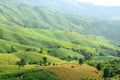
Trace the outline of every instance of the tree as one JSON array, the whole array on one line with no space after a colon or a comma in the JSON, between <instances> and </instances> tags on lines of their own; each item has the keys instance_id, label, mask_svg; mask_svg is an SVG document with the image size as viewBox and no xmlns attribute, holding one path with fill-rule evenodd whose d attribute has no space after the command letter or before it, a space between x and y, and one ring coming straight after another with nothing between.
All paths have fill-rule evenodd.
<instances>
[{"instance_id":1,"label":"tree","mask_svg":"<svg viewBox=\"0 0 120 80\"><path fill-rule=\"evenodd\" d=\"M0 48L0 53L2 53L3 52Z\"/></svg>"},{"instance_id":2,"label":"tree","mask_svg":"<svg viewBox=\"0 0 120 80\"><path fill-rule=\"evenodd\" d=\"M40 53L45 55L49 54L48 53L47 49L45 49L41 48L39 52Z\"/></svg>"},{"instance_id":3,"label":"tree","mask_svg":"<svg viewBox=\"0 0 120 80\"><path fill-rule=\"evenodd\" d=\"M71 61L72 59L72 58L69 54L68 56L68 61Z\"/></svg>"},{"instance_id":4,"label":"tree","mask_svg":"<svg viewBox=\"0 0 120 80\"><path fill-rule=\"evenodd\" d=\"M103 77L105 78L109 78L110 76L110 72L111 74L110 69L111 68L106 67L103 72Z\"/></svg>"},{"instance_id":5,"label":"tree","mask_svg":"<svg viewBox=\"0 0 120 80\"><path fill-rule=\"evenodd\" d=\"M40 52L42 55L43 49L44 48L40 48L39 54Z\"/></svg>"},{"instance_id":6,"label":"tree","mask_svg":"<svg viewBox=\"0 0 120 80\"><path fill-rule=\"evenodd\" d=\"M49 62L48 65L51 65L51 62Z\"/></svg>"},{"instance_id":7,"label":"tree","mask_svg":"<svg viewBox=\"0 0 120 80\"><path fill-rule=\"evenodd\" d=\"M100 51L99 56L106 56L101 52Z\"/></svg>"},{"instance_id":8,"label":"tree","mask_svg":"<svg viewBox=\"0 0 120 80\"><path fill-rule=\"evenodd\" d=\"M21 60L16 62L16 66L17 64L19 68L21 67L25 67L23 66L26 65L26 60L27 59L23 58Z\"/></svg>"},{"instance_id":9,"label":"tree","mask_svg":"<svg viewBox=\"0 0 120 80\"><path fill-rule=\"evenodd\" d=\"M83 64L84 60L83 62L83 59L79 59L79 63L80 65Z\"/></svg>"},{"instance_id":10,"label":"tree","mask_svg":"<svg viewBox=\"0 0 120 80\"><path fill-rule=\"evenodd\" d=\"M97 63L97 67L96 65L97 70L101 70L102 68L102 67L101 63Z\"/></svg>"},{"instance_id":11,"label":"tree","mask_svg":"<svg viewBox=\"0 0 120 80\"><path fill-rule=\"evenodd\" d=\"M54 66L57 64L53 63L53 67Z\"/></svg>"},{"instance_id":12,"label":"tree","mask_svg":"<svg viewBox=\"0 0 120 80\"><path fill-rule=\"evenodd\" d=\"M84 49L82 49L81 48L80 53L82 53L82 54L85 58L85 60L89 60L92 59L93 55L92 53L88 52Z\"/></svg>"},{"instance_id":13,"label":"tree","mask_svg":"<svg viewBox=\"0 0 120 80\"><path fill-rule=\"evenodd\" d=\"M43 57L42 60L43 58L43 63L45 67L47 62L47 57Z\"/></svg>"},{"instance_id":14,"label":"tree","mask_svg":"<svg viewBox=\"0 0 120 80\"><path fill-rule=\"evenodd\" d=\"M104 69L103 76L105 78L110 78L114 76L115 76L115 72L111 67L107 67Z\"/></svg>"},{"instance_id":15,"label":"tree","mask_svg":"<svg viewBox=\"0 0 120 80\"><path fill-rule=\"evenodd\" d=\"M15 49L12 45L10 49L11 50L7 50L8 53L17 52L16 47Z\"/></svg>"},{"instance_id":16,"label":"tree","mask_svg":"<svg viewBox=\"0 0 120 80\"><path fill-rule=\"evenodd\" d=\"M33 49L31 48L27 48L26 51L28 52L29 51L33 51Z\"/></svg>"},{"instance_id":17,"label":"tree","mask_svg":"<svg viewBox=\"0 0 120 80\"><path fill-rule=\"evenodd\" d=\"M11 52L17 52L17 51L12 45L11 48Z\"/></svg>"},{"instance_id":18,"label":"tree","mask_svg":"<svg viewBox=\"0 0 120 80\"><path fill-rule=\"evenodd\" d=\"M74 56L73 59L74 60L78 60L78 57Z\"/></svg>"}]
</instances>

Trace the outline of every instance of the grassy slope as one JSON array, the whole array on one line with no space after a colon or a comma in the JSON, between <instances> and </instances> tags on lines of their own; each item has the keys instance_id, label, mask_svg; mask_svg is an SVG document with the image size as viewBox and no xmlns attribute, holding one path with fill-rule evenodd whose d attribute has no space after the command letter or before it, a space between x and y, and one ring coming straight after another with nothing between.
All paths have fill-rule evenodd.
<instances>
[{"instance_id":1,"label":"grassy slope","mask_svg":"<svg viewBox=\"0 0 120 80\"><path fill-rule=\"evenodd\" d=\"M19 60L22 57L26 57L28 61L29 62L34 61L39 62L43 56L46 56L50 62L55 63L61 64L66 62L57 58L46 55L39 54L35 52L22 52L27 48L35 48L38 53L40 47L48 48L50 47L54 49L50 54L53 55L53 54L57 54L59 57L60 59L60 56L65 56L67 57L68 55L73 56L78 56L78 58L83 57L77 53L70 50L65 49L65 48L69 48L69 49L73 48L77 50L78 49L85 49L89 52L94 53L100 53L95 50L100 47L98 46L101 45L111 49L110 51L108 50L102 49L104 50L104 54L112 52L113 49L119 49L119 48L109 43L108 40L102 38L98 36L92 35L84 36L86 35L78 34L79 33L83 33L83 32L88 33L94 33L101 34L101 33L97 28L96 30L97 27L90 25L92 24L92 20L87 20L87 21L81 18L73 17L66 17L62 15L57 14L45 9L40 7L36 7L32 8L25 5L19 6L13 5L5 2L4 5L1 1L0 4L0 30L0 51L1 49L4 53L5 52L10 49L10 46L14 46L19 52L12 54L0 54L0 64L2 65L10 65L15 64L15 62ZM94 76L97 75L100 80L100 76L93 72L97 70L92 70L93 74L91 75L90 76L91 70L90 68L90 72L84 73L86 71L80 72L74 71L67 67L62 67L59 69L71 70L69 71L82 75L82 76L78 77L76 76L77 79L80 79L83 75L84 77L89 76L97 78ZM6 66L0 66L2 68L5 68L3 69L2 69L4 74L5 73L4 70L6 69L6 70L10 70L10 68L8 66L7 69L5 67ZM102 31L103 30L104 30L102 33L106 31L99 26L98 28ZM85 66L83 68L77 70L84 70L88 67ZM64 48L57 49L55 48L59 46L63 47ZM14 72L14 70L13 68L17 68L12 66L12 69L10 72ZM24 27L35 27L33 28L22 28ZM65 79L70 77L67 75L66 75ZM68 74L71 72L65 72ZM100 26L104 25L104 23L100 23L103 24ZM82 73L87 74L86 76ZM80 21L82 24L79 24ZM72 77L73 80L75 80L74 78ZM87 24L85 25L81 25L83 24ZM72 30L72 32L69 31ZM29 68L28 65L27 68ZM35 28L38 27L40 28ZM77 33L74 32L79 32ZM53 70L54 72L54 67Z\"/></svg>"},{"instance_id":2,"label":"grassy slope","mask_svg":"<svg viewBox=\"0 0 120 80\"><path fill-rule=\"evenodd\" d=\"M22 68L18 69L18 66L10 65L12 66L8 65L10 66L0 66L0 72L1 70L0 76L0 80L21 80L21 74L22 76L25 80L39 80L37 79L44 80L59 80L58 75L57 75L54 73L50 71L48 71L41 69L41 67L40 66L32 65L27 65L24 67L20 67Z\"/></svg>"},{"instance_id":3,"label":"grassy slope","mask_svg":"<svg viewBox=\"0 0 120 80\"><path fill-rule=\"evenodd\" d=\"M18 60L19 62L19 58L16 56L12 54L0 54L0 65L14 65Z\"/></svg>"},{"instance_id":4,"label":"grassy slope","mask_svg":"<svg viewBox=\"0 0 120 80\"><path fill-rule=\"evenodd\" d=\"M114 39L118 40L119 38L119 26L117 22L116 23L112 22L102 21L91 19L82 18L73 16L66 16L59 14L53 12L39 6L29 6L24 3L18 4L20 2L10 1L9 0L7 1L1 0L0 3L0 18L1 24L5 24L11 26L17 26L28 27L32 27L37 28L35 27L44 28L56 29L65 30L71 30L75 32L87 34L94 34L107 37L107 38ZM115 26L117 27L114 27Z\"/></svg>"},{"instance_id":5,"label":"grassy slope","mask_svg":"<svg viewBox=\"0 0 120 80\"><path fill-rule=\"evenodd\" d=\"M95 39L95 40L86 36L75 33L74 32L83 33L83 32L88 33L88 29L90 33L94 32L98 32L98 34L102 34L101 33L102 29L105 32L107 26L105 26L105 29L99 27L105 24L101 22L101 25L91 25L95 23L95 21L94 20L75 17L74 16L70 17L66 17L66 16L54 13L44 8L43 8L36 6L37 7L29 6L23 3L24 4L17 5L12 3L12 0L11 3L8 1L1 0L0 3L0 12L1 10L0 17L1 22L0 25L0 39L5 40L5 41L0 41L3 46L2 48L0 45L0 49L4 52L12 45L13 45L20 50L24 50L22 47L24 47L25 48L29 46L36 47L36 48L45 47L54 47L59 45L66 48L85 49L89 52L94 53L96 53L96 48L100 46L101 44L107 47L109 47L113 49L118 49L112 45L108 44L110 43L105 41L100 41L104 39ZM25 27L31 27L35 28L38 27L42 29L22 28ZM70 30L73 31L73 32L70 32ZM8 42L4 42L6 41L10 41ZM17 47L20 46L22 46L21 47ZM101 31L97 31L100 30L101 30ZM15 43L10 43L13 42ZM5 4L6 2L6 6ZM91 30L92 28L92 32ZM34 37L33 35L34 33ZM7 43L9 44L6 44ZM5 44L7 45L4 45Z\"/></svg>"},{"instance_id":6,"label":"grassy slope","mask_svg":"<svg viewBox=\"0 0 120 80\"><path fill-rule=\"evenodd\" d=\"M20 60L20 58L21 58L25 57L27 61L27 63L32 62L37 62L39 65L39 63L42 59L42 57L46 56L47 57L47 61L52 63L61 64L67 62L62 60L61 60L57 58L47 55L44 55L33 52L16 52L18 53L10 54L0 54L0 65L15 65L16 62Z\"/></svg>"},{"instance_id":7,"label":"grassy slope","mask_svg":"<svg viewBox=\"0 0 120 80\"><path fill-rule=\"evenodd\" d=\"M35 61L39 63L42 59L43 56L44 58L44 56L48 58L47 60L48 62L60 64L66 62L66 61L61 60L57 58L47 55L44 55L33 52L19 52L14 55L19 56L17 57L21 58L25 57L27 60L27 62L30 62Z\"/></svg>"},{"instance_id":8,"label":"grassy slope","mask_svg":"<svg viewBox=\"0 0 120 80\"><path fill-rule=\"evenodd\" d=\"M0 41L2 46L0 46L1 47L0 49L4 51L4 52L8 49L9 49L11 45L15 46L18 50L24 50L28 47L36 47L37 51L39 49L37 48L44 47L50 47L55 48L53 47L61 46L67 48L84 49L85 49L89 52L94 53L96 53L96 48L100 47L98 46L100 45L113 49L118 49L118 48L112 45L107 41L104 41L106 40L100 38L96 36L96 39L93 39L93 38L82 35L72 32L68 32L64 31L56 30L55 31L50 29L40 29L24 28L16 27L12 28L14 27L9 27L2 25L1 24L0 31L1 29L1 33L0 37L1 39ZM34 37L33 35L34 33ZM7 45L4 45L5 44Z\"/></svg>"},{"instance_id":9,"label":"grassy slope","mask_svg":"<svg viewBox=\"0 0 120 80\"><path fill-rule=\"evenodd\" d=\"M63 48L58 48L60 49L53 49L49 51L49 54L53 56L55 56L62 59L63 58L68 58L68 56L73 57L71 58L76 57L79 59L79 58L83 58L83 55L81 55L76 52L70 51L72 50L67 50Z\"/></svg>"},{"instance_id":10,"label":"grassy slope","mask_svg":"<svg viewBox=\"0 0 120 80\"><path fill-rule=\"evenodd\" d=\"M28 80L30 79L33 80L33 78L37 78L35 79L43 77L44 78L49 78L49 79L42 79L44 80L48 80L51 78L53 80L57 78L57 80L58 80L58 76L60 79L61 80L81 80L79 79L89 77L94 78L98 80L102 80L102 78L99 74L96 68L86 65L84 65L84 64L80 66L81 65L75 64L69 64L65 63L67 64L63 64L59 66L53 66L55 67L51 66L43 67L36 65L26 65L25 67L21 67L20 71L17 66L12 65L10 66L11 65L7 66L9 65L5 66L0 66L1 69L0 70L1 71L0 75L0 79L1 79L5 80L9 78L9 79L13 80L13 79L17 80L15 79L19 80L19 77L14 77L17 75L21 73L24 73L23 76L25 79L28 78L29 78ZM74 68L71 68L71 66L74 66ZM39 75L39 74L43 74L44 75ZM50 72L51 74L51 75L49 74ZM32 76L29 75L33 74L32 75ZM40 70L43 69L45 70ZM35 73L37 74L34 74Z\"/></svg>"},{"instance_id":11,"label":"grassy slope","mask_svg":"<svg viewBox=\"0 0 120 80\"><path fill-rule=\"evenodd\" d=\"M91 77L98 80L102 80L102 78L98 73L98 71L94 68L90 66L84 65L80 65L82 66L78 65L74 64L75 65L71 64L63 64L63 65L55 67L48 67L44 69L46 69L54 72L59 75L60 79L63 80L81 80L81 78ZM71 68L71 66L74 66L74 68Z\"/></svg>"},{"instance_id":12,"label":"grassy slope","mask_svg":"<svg viewBox=\"0 0 120 80\"><path fill-rule=\"evenodd\" d=\"M103 49L98 49L100 50L96 52L96 49L99 48L99 45L103 45L111 49L116 49L118 48L112 45L106 40L102 38L100 38L96 36L96 39L93 38L93 36L86 36L78 34L73 32L69 32L57 30L55 31L48 29L38 29L14 27L14 28L2 25L1 26L0 28L1 32L1 36L0 34L1 39L0 40L0 51L1 49L4 53L5 52L10 49L11 46L14 46L19 52L14 55L16 55L20 57L26 56L28 57L28 61L29 63L31 59L32 60L38 62L39 62L44 55L38 54L38 53L40 49L38 48L42 47L47 48L51 47L50 50L48 48L48 54L54 56L58 55L56 56L59 58L63 57L68 58L69 54L72 57L76 57L80 58L84 56L70 50L65 49L68 48L81 49L85 49L89 52L94 53L98 53L104 50L104 52L102 52L108 56L109 56L112 51L107 50ZM48 56L47 56L50 62L52 62L56 61L57 64L65 62L60 60L56 58L55 58ZM24 53L23 51L27 50L25 49L28 48L35 48L35 53L33 52L28 52ZM4 58L2 58L1 64L9 64L9 62L4 61L5 57L7 57L7 55L4 55ZM55 47L60 46L64 48L57 48ZM14 64L14 61L13 63L10 64ZM15 62L17 60L16 58ZM33 35L34 33L34 37Z\"/></svg>"}]
</instances>

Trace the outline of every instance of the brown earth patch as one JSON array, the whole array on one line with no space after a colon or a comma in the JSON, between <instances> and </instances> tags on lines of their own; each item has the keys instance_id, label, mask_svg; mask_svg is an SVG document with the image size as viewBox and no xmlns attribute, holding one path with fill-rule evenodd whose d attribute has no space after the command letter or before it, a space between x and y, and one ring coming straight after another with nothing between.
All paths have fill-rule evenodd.
<instances>
[{"instance_id":1,"label":"brown earth patch","mask_svg":"<svg viewBox=\"0 0 120 80\"><path fill-rule=\"evenodd\" d=\"M84 77L90 77L98 80L102 80L102 78L99 74L98 70L95 68L84 64L82 65L77 64L79 65L75 64L62 64L62 65L54 67L53 66L45 67L45 69L56 73L57 75L58 73L58 77L59 76L61 80L79 80Z\"/></svg>"}]
</instances>

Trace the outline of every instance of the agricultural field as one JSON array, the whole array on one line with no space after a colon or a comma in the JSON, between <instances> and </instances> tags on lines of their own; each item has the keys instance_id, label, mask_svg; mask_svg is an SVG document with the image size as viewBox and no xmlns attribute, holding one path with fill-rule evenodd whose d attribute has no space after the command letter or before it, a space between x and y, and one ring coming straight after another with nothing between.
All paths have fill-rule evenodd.
<instances>
[{"instance_id":1,"label":"agricultural field","mask_svg":"<svg viewBox=\"0 0 120 80\"><path fill-rule=\"evenodd\" d=\"M119 80L120 78L120 36L120 30L119 23L120 23L119 16L120 18L119 12L120 7L109 6L111 7L97 6L92 4L79 2L78 0L0 0L0 80ZM114 9L114 11L111 10Z\"/></svg>"}]
</instances>

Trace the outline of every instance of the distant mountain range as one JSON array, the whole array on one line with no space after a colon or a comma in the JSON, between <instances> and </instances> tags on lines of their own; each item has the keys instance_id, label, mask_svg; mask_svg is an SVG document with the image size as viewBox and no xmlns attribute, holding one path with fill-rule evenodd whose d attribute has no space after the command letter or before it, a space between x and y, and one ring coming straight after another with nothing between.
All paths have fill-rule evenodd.
<instances>
[{"instance_id":1,"label":"distant mountain range","mask_svg":"<svg viewBox=\"0 0 120 80\"><path fill-rule=\"evenodd\" d=\"M24 2L28 3L32 5L42 6L51 10L57 12L67 15L69 14L70 15L74 15L86 17L90 17L102 19L116 20L120 20L120 6L106 6L108 7L103 6L99 6L88 3L79 2L76 0L25 0Z\"/></svg>"},{"instance_id":2,"label":"distant mountain range","mask_svg":"<svg viewBox=\"0 0 120 80\"><path fill-rule=\"evenodd\" d=\"M39 6L44 7L52 11L64 14L65 15L69 15L80 16L88 18L102 19L113 20L120 20L120 6L100 6L94 5L90 3L86 3L80 2L76 0L20 0L22 1L18 0L7 0L5 1L11 2L16 4L16 5L25 3L31 6Z\"/></svg>"}]
</instances>

